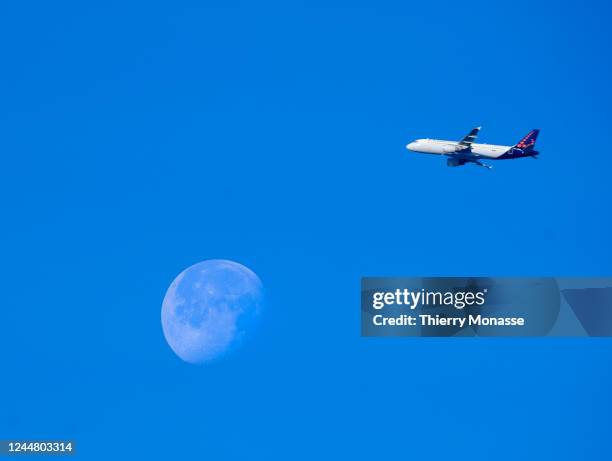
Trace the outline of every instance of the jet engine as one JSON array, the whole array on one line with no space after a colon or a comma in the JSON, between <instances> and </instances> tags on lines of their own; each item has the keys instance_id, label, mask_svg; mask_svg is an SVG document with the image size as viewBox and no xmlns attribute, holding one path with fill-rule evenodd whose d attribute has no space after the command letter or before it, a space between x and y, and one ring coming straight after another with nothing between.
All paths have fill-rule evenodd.
<instances>
[{"instance_id":1,"label":"jet engine","mask_svg":"<svg viewBox=\"0 0 612 461\"><path fill-rule=\"evenodd\" d=\"M447 166L451 167L455 167L465 165L466 162L458 158L452 158L452 157L447 159Z\"/></svg>"}]
</instances>

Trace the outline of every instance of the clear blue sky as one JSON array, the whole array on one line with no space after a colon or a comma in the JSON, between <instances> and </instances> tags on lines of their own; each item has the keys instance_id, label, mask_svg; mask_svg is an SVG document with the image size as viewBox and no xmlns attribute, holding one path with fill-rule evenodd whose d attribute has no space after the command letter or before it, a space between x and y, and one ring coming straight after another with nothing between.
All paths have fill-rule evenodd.
<instances>
[{"instance_id":1,"label":"clear blue sky","mask_svg":"<svg viewBox=\"0 0 612 461\"><path fill-rule=\"evenodd\" d=\"M359 337L359 282L363 275L612 275L611 216L612 121L611 8L607 2L347 2L218 2L205 7L199 2L98 2L13 2L0 8L0 134L2 219L0 437L68 437L78 440L81 459L111 459L119 449L125 459L383 459L610 459L612 341L588 339L391 340ZM161 301L170 282L185 267L208 258L231 258L255 270L267 289L268 305L255 342L213 366L196 367L181 362L165 343L160 324ZM460 138L475 125L483 125L482 141L512 145L532 128L540 128L540 159L497 162L493 171L475 167L447 168L442 159L409 154L403 146L416 137Z\"/></svg>"}]
</instances>

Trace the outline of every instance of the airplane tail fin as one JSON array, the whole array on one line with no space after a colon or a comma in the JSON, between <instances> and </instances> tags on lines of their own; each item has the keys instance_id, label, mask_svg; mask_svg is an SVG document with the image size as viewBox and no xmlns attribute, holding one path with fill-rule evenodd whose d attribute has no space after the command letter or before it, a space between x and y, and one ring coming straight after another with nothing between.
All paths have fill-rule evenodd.
<instances>
[{"instance_id":1,"label":"airplane tail fin","mask_svg":"<svg viewBox=\"0 0 612 461\"><path fill-rule=\"evenodd\" d=\"M535 150L535 145L540 129L533 129L517 143L514 147L522 150L522 151L527 153Z\"/></svg>"}]
</instances>

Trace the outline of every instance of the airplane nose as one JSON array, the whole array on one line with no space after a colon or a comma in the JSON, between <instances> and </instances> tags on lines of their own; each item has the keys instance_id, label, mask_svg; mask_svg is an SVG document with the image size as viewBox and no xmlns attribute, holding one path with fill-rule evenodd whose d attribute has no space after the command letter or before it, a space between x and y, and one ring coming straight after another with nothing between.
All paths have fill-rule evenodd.
<instances>
[{"instance_id":1,"label":"airplane nose","mask_svg":"<svg viewBox=\"0 0 612 461\"><path fill-rule=\"evenodd\" d=\"M415 147L416 142L412 142L406 145L406 149L409 150L413 151Z\"/></svg>"}]
</instances>

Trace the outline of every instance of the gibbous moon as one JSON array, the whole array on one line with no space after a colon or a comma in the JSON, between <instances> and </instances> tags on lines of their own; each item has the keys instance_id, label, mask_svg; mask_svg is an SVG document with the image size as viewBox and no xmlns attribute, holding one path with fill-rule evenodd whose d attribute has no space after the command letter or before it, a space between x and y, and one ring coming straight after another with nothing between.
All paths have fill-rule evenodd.
<instances>
[{"instance_id":1,"label":"gibbous moon","mask_svg":"<svg viewBox=\"0 0 612 461\"><path fill-rule=\"evenodd\" d=\"M203 363L214 360L240 345L246 337L253 333L263 304L263 289L261 281L253 271L238 263L227 260L208 260L196 264L186 269L176 277L166 292L162 305L161 318L164 336L172 350L184 361L195 364Z\"/></svg>"}]
</instances>

